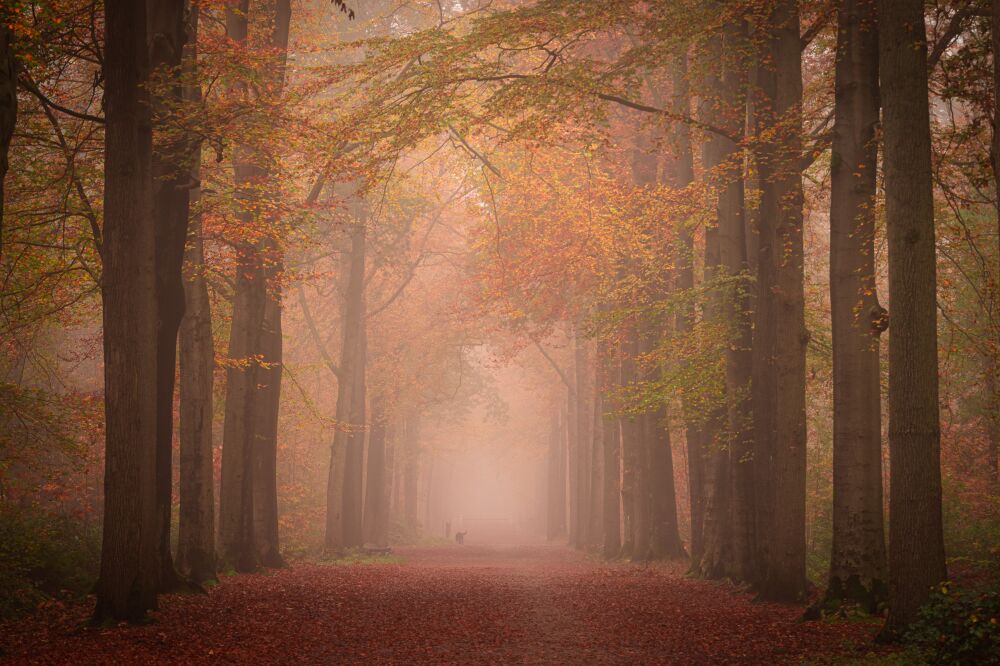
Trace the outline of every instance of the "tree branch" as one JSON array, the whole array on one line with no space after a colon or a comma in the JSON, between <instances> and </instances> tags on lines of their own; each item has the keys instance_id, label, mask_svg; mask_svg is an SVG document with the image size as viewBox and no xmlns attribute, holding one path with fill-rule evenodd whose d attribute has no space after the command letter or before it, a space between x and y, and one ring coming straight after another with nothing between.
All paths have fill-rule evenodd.
<instances>
[{"instance_id":1,"label":"tree branch","mask_svg":"<svg viewBox=\"0 0 1000 666\"><path fill-rule=\"evenodd\" d=\"M451 134L468 150L488 168L499 178L505 180L501 172L486 157L469 144L463 136L455 129L451 123L448 123L447 126Z\"/></svg>"},{"instance_id":2,"label":"tree branch","mask_svg":"<svg viewBox=\"0 0 1000 666\"><path fill-rule=\"evenodd\" d=\"M676 113L657 107L633 101L618 95L596 91L581 91L599 99L615 103L628 108L646 113L661 115L671 120L684 123L692 127L715 134L736 143L740 143L740 138L723 129L701 121L687 114ZM539 77L523 74L501 74L492 76L474 76L463 80L467 81L498 82L510 80L531 80ZM556 80L551 80L547 82L575 90L572 85Z\"/></svg>"},{"instance_id":3,"label":"tree branch","mask_svg":"<svg viewBox=\"0 0 1000 666\"><path fill-rule=\"evenodd\" d=\"M974 7L967 3L966 5L954 13L947 27L935 44L928 57L927 67L929 71L936 67L944 53L954 40L960 33L963 27L963 23L970 17L974 15Z\"/></svg>"},{"instance_id":4,"label":"tree branch","mask_svg":"<svg viewBox=\"0 0 1000 666\"><path fill-rule=\"evenodd\" d=\"M315 322L312 316L302 285L300 284L297 289L299 303L312 338L317 349L320 353L327 367L339 380L342 379L342 371L333 361L328 352L325 345L319 337Z\"/></svg>"},{"instance_id":5,"label":"tree branch","mask_svg":"<svg viewBox=\"0 0 1000 666\"><path fill-rule=\"evenodd\" d=\"M675 113L659 108L636 102L616 95L604 93L594 93L599 98L606 101L610 101L629 108L647 113L662 115L671 120L682 122L698 129L712 133L736 143L740 143L741 139L722 129L715 126L698 120L686 114Z\"/></svg>"},{"instance_id":6,"label":"tree branch","mask_svg":"<svg viewBox=\"0 0 1000 666\"><path fill-rule=\"evenodd\" d=\"M410 265L407 276L388 299L376 308L370 309L366 315L366 319L371 318L382 312L392 304L402 293L415 276L416 271L426 254L425 250L431 233L439 222L445 208L458 197L464 185L464 180L451 196L440 205L434 217L431 221L422 239L417 257Z\"/></svg>"},{"instance_id":7,"label":"tree branch","mask_svg":"<svg viewBox=\"0 0 1000 666\"><path fill-rule=\"evenodd\" d=\"M801 37L801 49L805 50L816 36L824 29L836 12L838 3L831 3L816 19L806 30Z\"/></svg>"},{"instance_id":8,"label":"tree branch","mask_svg":"<svg viewBox=\"0 0 1000 666\"><path fill-rule=\"evenodd\" d=\"M19 78L19 82L24 89L36 97L45 107L53 109L62 113L81 120L103 124L105 122L104 118L73 110L58 104L53 101L41 92L27 76Z\"/></svg>"},{"instance_id":9,"label":"tree branch","mask_svg":"<svg viewBox=\"0 0 1000 666\"><path fill-rule=\"evenodd\" d=\"M535 337L529 334L529 338L538 350L550 365L554 369L569 392L571 396L575 396L575 388L569 380L567 375Z\"/></svg>"},{"instance_id":10,"label":"tree branch","mask_svg":"<svg viewBox=\"0 0 1000 666\"><path fill-rule=\"evenodd\" d=\"M818 157L830 146L832 139L831 131L828 129L831 123L834 119L834 109L831 109L822 121L807 137L812 140L812 145L807 152L803 154L799 165L800 171L804 171L811 167Z\"/></svg>"}]
</instances>

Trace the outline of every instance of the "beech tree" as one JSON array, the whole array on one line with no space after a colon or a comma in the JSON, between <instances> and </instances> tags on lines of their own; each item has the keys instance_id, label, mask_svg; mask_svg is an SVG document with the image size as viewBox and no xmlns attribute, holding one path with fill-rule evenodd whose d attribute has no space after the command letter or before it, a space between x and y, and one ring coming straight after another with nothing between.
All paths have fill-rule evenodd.
<instances>
[{"instance_id":1,"label":"beech tree","mask_svg":"<svg viewBox=\"0 0 1000 666\"><path fill-rule=\"evenodd\" d=\"M705 444L711 453L705 475L704 552L698 570L710 578L731 577L748 582L754 580L755 535L753 530L754 502L753 472L756 462L750 454L753 423L750 417L751 335L747 280L747 243L745 213L745 189L742 174L742 154L735 140L744 134L746 27L742 17L731 17L719 32L710 36L703 55L709 69L706 99L702 113L707 124L724 129L726 137L717 132L708 137L702 148L704 168L717 179L716 224L705 230L705 283L716 285L712 304L706 307L709 316L722 325L729 340L725 351L725 402L707 424Z\"/></svg>"},{"instance_id":2,"label":"beech tree","mask_svg":"<svg viewBox=\"0 0 1000 666\"><path fill-rule=\"evenodd\" d=\"M121 2L16 0L0 9L0 524L33 529L35 513L102 542L95 620L142 621L161 593L302 557L336 558L466 530L464 522L514 530L609 559L684 561L693 577L730 581L764 600L796 604L815 597L806 619L848 606L887 616L883 639L903 638L946 579L946 554L975 569L995 554L1000 435L1000 255L997 190L1000 186L1000 9L981 1L929 4L913 0L600 2L296 3L284 0ZM882 376L887 385L888 469L883 465ZM50 570L17 562L9 569L28 580ZM506 504L463 500L492 492L507 487ZM49 589L34 581L15 601L43 598ZM174 482L180 495L174 535Z\"/></svg>"},{"instance_id":3,"label":"beech tree","mask_svg":"<svg viewBox=\"0 0 1000 666\"><path fill-rule=\"evenodd\" d=\"M384 396L375 393L372 398L372 412L367 459L364 511L364 542L380 547L389 547L389 513L390 487L388 471L391 471L391 466L387 464L386 439L387 419Z\"/></svg>"},{"instance_id":4,"label":"beech tree","mask_svg":"<svg viewBox=\"0 0 1000 666\"><path fill-rule=\"evenodd\" d=\"M150 67L161 78L160 89L153 96L153 121L159 130L152 161L153 202L156 230L157 364L157 431L156 456L161 588L168 591L180 582L174 569L170 536L173 480L173 444L174 392L177 367L177 349L178 333L184 311L184 290L182 280L182 268L189 216L190 163L199 144L185 133L171 138L165 126L171 107L183 102L183 84L179 77L184 48L188 37L184 1L150 3Z\"/></svg>"},{"instance_id":5,"label":"beech tree","mask_svg":"<svg viewBox=\"0 0 1000 666\"><path fill-rule=\"evenodd\" d=\"M688 506L690 520L689 556L694 566L699 566L703 553L703 521L705 444L701 419L696 406L686 397L681 401L685 426L685 442L687 458ZM694 161L690 126L683 122L676 122L672 129L664 178L670 187L682 192L694 182ZM694 271L695 255L694 230L689 220L681 220L678 234L679 240L674 249L677 265L675 284L678 291L687 292L694 289ZM678 117L690 117L691 107L687 49L674 56L670 66L672 93L670 111ZM691 335L697 320L696 304L692 300L676 314L675 328L680 335Z\"/></svg>"},{"instance_id":6,"label":"beech tree","mask_svg":"<svg viewBox=\"0 0 1000 666\"><path fill-rule=\"evenodd\" d=\"M216 576L215 529L215 500L213 430L215 348L212 331L212 316L206 273L203 215L199 207L201 196L201 142L196 142L189 160L188 231L183 260L184 313L179 327L179 403L178 424L180 447L179 499L177 565L179 571L196 583L214 580ZM182 97L187 104L199 104L202 100L201 86L197 79L197 45L200 8L189 2L185 8L187 15L187 40L184 46Z\"/></svg>"},{"instance_id":7,"label":"beech tree","mask_svg":"<svg viewBox=\"0 0 1000 666\"><path fill-rule=\"evenodd\" d=\"M148 87L150 64L146 26L146 4L129 0L113 0L105 4L106 40L104 55L105 104L105 182L101 288L103 309L106 441L105 450L104 526L95 620L139 620L156 607L156 594L160 583L159 532L156 485L156 348L157 330L155 266L156 244L153 205L152 157L152 123Z\"/></svg>"},{"instance_id":8,"label":"beech tree","mask_svg":"<svg viewBox=\"0 0 1000 666\"><path fill-rule=\"evenodd\" d=\"M891 329L889 344L889 444L890 458L889 545L889 613L884 634L890 636L902 631L913 622L932 587L946 578L942 525L937 351L935 242L926 40L922 3L914 0L880 0L878 5L880 73L884 151L885 211L889 258L889 297Z\"/></svg>"},{"instance_id":9,"label":"beech tree","mask_svg":"<svg viewBox=\"0 0 1000 666\"><path fill-rule=\"evenodd\" d=\"M548 482L547 535L550 541L565 536L566 532L566 455L560 409L554 408L551 420L550 432L548 438L548 461L547 466ZM615 546L613 551L616 555L620 546ZM617 536L617 527L614 532Z\"/></svg>"},{"instance_id":10,"label":"beech tree","mask_svg":"<svg viewBox=\"0 0 1000 666\"><path fill-rule=\"evenodd\" d=\"M366 351L365 335L366 219L363 200L355 203L356 212L348 234L349 248L343 261L346 268L346 281L343 287L343 303L341 357L339 367L336 414L337 428L331 448L331 459L327 484L326 525L326 547L331 550L362 545L362 473L366 391L365 393ZM415 521L415 513L409 517Z\"/></svg>"},{"instance_id":11,"label":"beech tree","mask_svg":"<svg viewBox=\"0 0 1000 666\"><path fill-rule=\"evenodd\" d=\"M827 601L856 601L873 614L886 596L887 578L883 516L879 336L888 324L876 294L875 239L877 156L876 132L879 121L879 97L877 8L873 2L848 0L839 5L834 117L831 164L830 225L830 277L834 379L833 535Z\"/></svg>"},{"instance_id":12,"label":"beech tree","mask_svg":"<svg viewBox=\"0 0 1000 666\"><path fill-rule=\"evenodd\" d=\"M282 263L278 231L274 228L279 218L274 201L274 167L265 149L246 143L237 146L234 155L234 176L237 219L249 229L262 224L268 227L238 244L233 309L226 388L226 413L223 442L219 519L220 565L250 572L259 564L281 566L281 558L277 541L276 491L273 480L277 416L280 394L280 275ZM267 44L276 54L266 68L266 78L260 94L271 100L280 97L282 91L291 12L288 1L275 4ZM226 8L226 33L239 49L248 45L249 0ZM234 86L233 94L246 100L250 93L249 85L243 80Z\"/></svg>"},{"instance_id":13,"label":"beech tree","mask_svg":"<svg viewBox=\"0 0 1000 666\"><path fill-rule=\"evenodd\" d=\"M804 319L803 195L800 168L802 149L802 86L800 20L797 0L782 0L766 8L761 24L764 33L757 57L756 86L753 109L758 144L755 153L760 193L759 213L757 217L756 294L754 301L752 394L754 502L759 568L757 586L763 598L787 601L803 600L806 591L805 548L806 435L805 370L806 346L810 337Z\"/></svg>"}]
</instances>

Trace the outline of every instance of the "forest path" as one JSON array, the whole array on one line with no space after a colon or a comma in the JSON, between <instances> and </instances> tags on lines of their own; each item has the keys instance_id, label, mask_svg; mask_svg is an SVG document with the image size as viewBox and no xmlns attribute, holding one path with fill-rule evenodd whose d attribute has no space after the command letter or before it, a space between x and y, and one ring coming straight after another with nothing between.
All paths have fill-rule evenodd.
<instances>
[{"instance_id":1,"label":"forest path","mask_svg":"<svg viewBox=\"0 0 1000 666\"><path fill-rule=\"evenodd\" d=\"M334 664L412 663L649 664L800 663L802 659L867 651L873 629L870 625L799 622L800 608L758 603L726 586L684 578L680 567L666 564L647 567L618 563L606 564L556 545L508 546L449 546L399 548L392 563L325 564L301 563L280 571L226 578L207 595L164 596L154 624L106 629L80 628L89 607L51 608L34 619L0 628L0 659L20 663L173 663Z\"/></svg>"}]
</instances>

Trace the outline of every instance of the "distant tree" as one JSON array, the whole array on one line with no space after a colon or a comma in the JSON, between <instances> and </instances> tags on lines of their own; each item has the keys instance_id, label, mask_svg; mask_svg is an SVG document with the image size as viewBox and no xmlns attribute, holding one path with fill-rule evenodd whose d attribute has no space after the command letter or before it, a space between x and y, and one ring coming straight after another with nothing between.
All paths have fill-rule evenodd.
<instances>
[{"instance_id":1,"label":"distant tree","mask_svg":"<svg viewBox=\"0 0 1000 666\"><path fill-rule=\"evenodd\" d=\"M387 472L386 430L387 426L386 401L382 393L377 392L371 397L371 420L367 459L367 471L365 488L364 521L364 542L380 547L388 546L389 538L389 480L390 476Z\"/></svg>"},{"instance_id":2,"label":"distant tree","mask_svg":"<svg viewBox=\"0 0 1000 666\"><path fill-rule=\"evenodd\" d=\"M363 537L362 504L363 498L361 493L365 411L366 338L365 334L366 306L365 292L367 241L365 202L357 199L354 204L354 213L348 233L349 246L343 264L346 269L342 310L341 353L339 368L336 410L337 429L334 435L327 485L326 524L325 544L328 549L334 550L348 546L360 546ZM407 503L407 512L412 508Z\"/></svg>"},{"instance_id":3,"label":"distant tree","mask_svg":"<svg viewBox=\"0 0 1000 666\"><path fill-rule=\"evenodd\" d=\"M550 541L566 536L566 457L565 440L561 418L562 410L556 407L550 417L551 425L547 441L548 445L547 466L548 472L547 531L547 536ZM619 545L613 552L617 555Z\"/></svg>"},{"instance_id":4,"label":"distant tree","mask_svg":"<svg viewBox=\"0 0 1000 666\"><path fill-rule=\"evenodd\" d=\"M576 421L575 438L571 445L571 473L575 473L575 510L571 510L570 539L571 543L580 549L585 549L590 543L590 522L591 497L590 492L593 433L593 419L591 411L592 392L589 386L592 373L592 356L589 352L587 342L582 333L578 332L574 336L573 345L574 359L572 376L574 387L569 399L573 402L573 411Z\"/></svg>"},{"instance_id":5,"label":"distant tree","mask_svg":"<svg viewBox=\"0 0 1000 666\"><path fill-rule=\"evenodd\" d=\"M621 457L621 422L615 415L610 413L610 401L605 402L602 395L596 405L602 421L601 438L603 476L602 543L601 551L605 558L613 558L618 556L622 549L621 530ZM604 343L598 357L604 360L599 372L598 379L602 393L610 389L618 377L617 359L610 353L610 346Z\"/></svg>"}]
</instances>

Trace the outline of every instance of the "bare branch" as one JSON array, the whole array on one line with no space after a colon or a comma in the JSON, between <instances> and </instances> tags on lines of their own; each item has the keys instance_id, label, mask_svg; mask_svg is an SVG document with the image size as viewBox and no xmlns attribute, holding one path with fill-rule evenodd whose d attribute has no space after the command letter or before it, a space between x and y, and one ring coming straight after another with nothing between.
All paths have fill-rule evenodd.
<instances>
[{"instance_id":1,"label":"bare branch","mask_svg":"<svg viewBox=\"0 0 1000 666\"><path fill-rule=\"evenodd\" d=\"M541 354L556 372L567 389L571 396L575 396L575 388L569 380L567 375L535 337L529 334L529 338Z\"/></svg>"},{"instance_id":2,"label":"bare branch","mask_svg":"<svg viewBox=\"0 0 1000 666\"><path fill-rule=\"evenodd\" d=\"M929 71L936 67L944 53L954 40L961 32L964 22L969 18L975 14L975 8L970 4L966 4L965 6L957 10L953 15L947 27L935 44L928 57L927 67Z\"/></svg>"},{"instance_id":3,"label":"bare branch","mask_svg":"<svg viewBox=\"0 0 1000 666\"><path fill-rule=\"evenodd\" d=\"M104 124L104 118L73 110L58 104L53 101L41 92L28 76L19 78L19 82L23 88L34 96L41 102L44 107L58 111L66 115L79 119L100 124Z\"/></svg>"},{"instance_id":4,"label":"bare branch","mask_svg":"<svg viewBox=\"0 0 1000 666\"><path fill-rule=\"evenodd\" d=\"M312 316L302 285L299 285L297 290L299 303L305 320L311 336L315 345L328 369L338 378L338 380L342 378L342 370L334 363L318 333L315 322Z\"/></svg>"}]
</instances>

